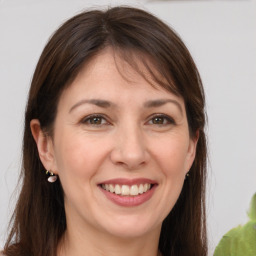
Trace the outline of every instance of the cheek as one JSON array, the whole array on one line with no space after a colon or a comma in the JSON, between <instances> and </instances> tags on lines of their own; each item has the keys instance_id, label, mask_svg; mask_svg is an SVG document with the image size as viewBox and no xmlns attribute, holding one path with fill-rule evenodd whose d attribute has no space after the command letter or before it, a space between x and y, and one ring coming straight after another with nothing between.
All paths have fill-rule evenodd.
<instances>
[{"instance_id":1,"label":"cheek","mask_svg":"<svg viewBox=\"0 0 256 256\"><path fill-rule=\"evenodd\" d=\"M58 146L55 151L56 161L56 165L58 169L58 173L64 191L66 207L70 207L71 206L77 209L77 205L86 204L87 206L90 205L90 198L93 198L92 190L91 188L95 185L94 178L97 173L102 161L104 153L102 149L95 143L91 141L80 136L65 136L64 139L58 141Z\"/></svg>"},{"instance_id":2,"label":"cheek","mask_svg":"<svg viewBox=\"0 0 256 256\"><path fill-rule=\"evenodd\" d=\"M76 177L81 177L84 173L88 173L88 165L93 162L88 160L91 158L91 152L95 151L92 147L93 145L88 146L83 140L79 140L74 136L65 136L64 139L56 141L55 156L57 169L60 176L68 176L72 175Z\"/></svg>"},{"instance_id":3,"label":"cheek","mask_svg":"<svg viewBox=\"0 0 256 256\"><path fill-rule=\"evenodd\" d=\"M68 177L72 176L72 179L87 179L93 175L102 160L104 153L102 149L93 141L87 140L80 136L64 136L65 139L59 140L58 147L55 151L56 163L60 177Z\"/></svg>"},{"instance_id":4,"label":"cheek","mask_svg":"<svg viewBox=\"0 0 256 256\"><path fill-rule=\"evenodd\" d=\"M158 148L157 152L158 156L158 166L160 166L162 174L164 178L161 180L162 184L162 189L161 194L162 196L160 200L161 209L163 220L167 216L174 206L178 199L182 189L184 183L185 175L187 171L186 169L187 147L179 143L175 143L172 140L172 144L168 143L162 144L162 146Z\"/></svg>"},{"instance_id":5,"label":"cheek","mask_svg":"<svg viewBox=\"0 0 256 256\"><path fill-rule=\"evenodd\" d=\"M188 146L187 140L177 138L173 139L169 139L171 140L166 139L158 142L161 142L157 144L155 144L154 148L154 152L155 158L163 171L165 176L172 176L173 178L177 177L182 176L186 173Z\"/></svg>"}]
</instances>

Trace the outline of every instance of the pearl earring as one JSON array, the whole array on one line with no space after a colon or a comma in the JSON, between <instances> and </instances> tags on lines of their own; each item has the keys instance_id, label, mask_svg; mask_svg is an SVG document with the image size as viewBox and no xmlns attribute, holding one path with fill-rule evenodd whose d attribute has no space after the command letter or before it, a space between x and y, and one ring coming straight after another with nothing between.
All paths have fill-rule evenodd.
<instances>
[{"instance_id":1,"label":"pearl earring","mask_svg":"<svg viewBox=\"0 0 256 256\"><path fill-rule=\"evenodd\" d=\"M49 181L47 182L53 183L57 180L58 176L57 178L57 174L56 176L53 172L47 170L46 173L47 177L48 176L47 180Z\"/></svg>"}]
</instances>

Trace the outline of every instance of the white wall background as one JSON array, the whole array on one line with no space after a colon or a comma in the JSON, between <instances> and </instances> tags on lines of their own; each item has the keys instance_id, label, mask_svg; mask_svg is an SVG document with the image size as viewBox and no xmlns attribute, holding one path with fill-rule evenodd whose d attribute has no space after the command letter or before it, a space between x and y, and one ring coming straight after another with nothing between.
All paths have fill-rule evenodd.
<instances>
[{"instance_id":1,"label":"white wall background","mask_svg":"<svg viewBox=\"0 0 256 256\"><path fill-rule=\"evenodd\" d=\"M197 64L205 86L209 120L209 129L210 167L208 194L208 222L210 251L209 255L213 255L213 249L223 234L233 227L246 222L247 218L246 214L251 196L256 192L256 21L256 0L229 0L217 1L211 0L191 1L121 1L101 0L103 1L76 0L0 0L0 151L0 247L3 246L6 235L6 228L16 196L12 194L17 181L20 166L24 108L31 77L40 54L51 33L65 20L87 7L104 5L131 4L145 9L152 12L175 28L188 46Z\"/></svg>"}]
</instances>

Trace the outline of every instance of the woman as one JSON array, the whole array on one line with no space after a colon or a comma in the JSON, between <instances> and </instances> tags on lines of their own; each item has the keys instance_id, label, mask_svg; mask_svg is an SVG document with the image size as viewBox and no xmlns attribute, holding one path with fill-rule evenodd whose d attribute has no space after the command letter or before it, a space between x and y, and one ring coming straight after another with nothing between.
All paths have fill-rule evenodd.
<instances>
[{"instance_id":1,"label":"woman","mask_svg":"<svg viewBox=\"0 0 256 256\"><path fill-rule=\"evenodd\" d=\"M29 94L26 112L23 151L23 185L13 217L12 228L3 253L7 256L16 255L54 256L107 255L145 255L150 256L207 255L207 245L205 221L205 200L206 155L204 95L200 77L191 56L179 37L166 25L150 14L142 10L126 7L117 7L104 11L90 11L82 13L70 19L55 32L43 51L34 74Z\"/></svg>"}]
</instances>

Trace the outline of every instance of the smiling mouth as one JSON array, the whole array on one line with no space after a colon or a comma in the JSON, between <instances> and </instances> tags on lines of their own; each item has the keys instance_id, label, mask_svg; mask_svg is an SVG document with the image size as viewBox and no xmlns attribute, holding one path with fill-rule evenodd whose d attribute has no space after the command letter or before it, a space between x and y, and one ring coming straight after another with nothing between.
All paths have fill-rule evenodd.
<instances>
[{"instance_id":1,"label":"smiling mouth","mask_svg":"<svg viewBox=\"0 0 256 256\"><path fill-rule=\"evenodd\" d=\"M154 185L155 184L146 183L144 184L136 184L129 186L130 185L112 184L100 184L101 188L111 193L121 196L136 196L141 195L145 193L151 189Z\"/></svg>"}]
</instances>

